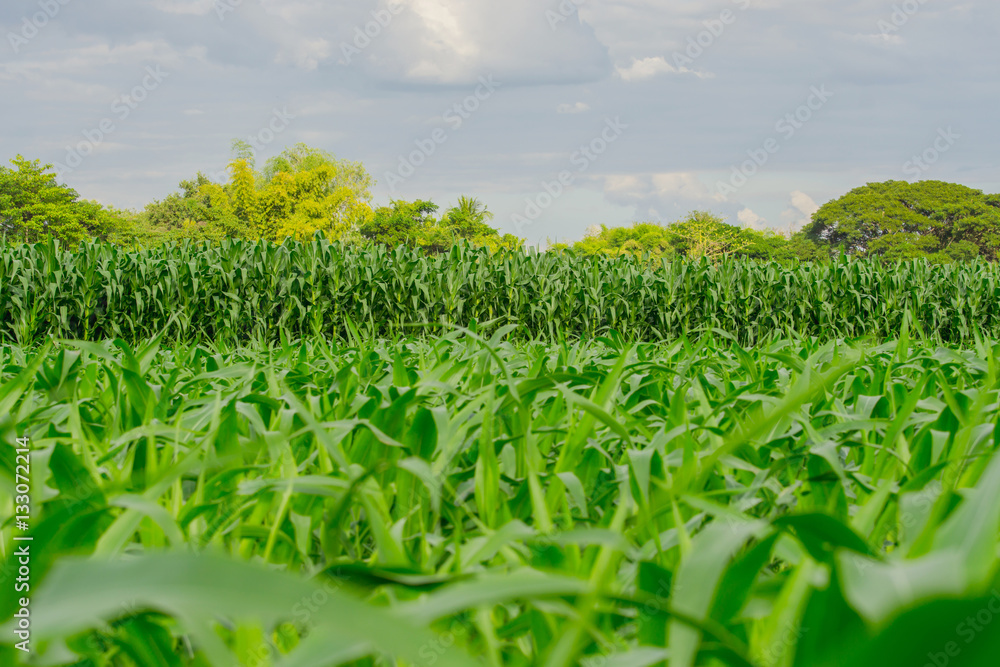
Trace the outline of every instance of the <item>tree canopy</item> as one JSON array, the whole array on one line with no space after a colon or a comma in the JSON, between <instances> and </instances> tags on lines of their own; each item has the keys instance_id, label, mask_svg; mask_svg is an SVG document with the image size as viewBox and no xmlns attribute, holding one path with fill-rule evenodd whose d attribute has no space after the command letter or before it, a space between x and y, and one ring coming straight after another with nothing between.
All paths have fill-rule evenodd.
<instances>
[{"instance_id":1,"label":"tree canopy","mask_svg":"<svg viewBox=\"0 0 1000 667\"><path fill-rule=\"evenodd\" d=\"M147 205L142 212L123 211L82 199L75 190L58 182L52 166L16 156L9 167L0 166L0 239L34 243L52 237L71 245L93 238L130 246L148 246L188 239L215 243L227 238L262 239L279 242L285 238L306 239L318 234L332 240L392 246L407 245L433 253L445 252L458 242L499 250L524 249L524 239L501 233L489 224L494 216L478 198L462 196L439 216L439 206L428 200L391 200L388 205L372 206L374 180L361 163L339 159L328 152L300 143L286 149L258 168L252 146L237 139L225 182L216 182L201 173L179 183L179 190ZM879 257L887 261L922 258L935 262L961 261L980 257L992 261L1000 259L1000 197L961 185L936 181L908 182L893 180L861 186L821 207L801 232L789 235L732 225L708 211L695 211L672 223L639 222L623 227L594 226L578 242L549 244L556 251L569 248L586 255L629 255L661 259L730 256L782 261L824 261L837 254Z\"/></svg>"},{"instance_id":2,"label":"tree canopy","mask_svg":"<svg viewBox=\"0 0 1000 667\"><path fill-rule=\"evenodd\" d=\"M982 256L995 261L1000 251L1000 197L960 185L936 181L910 183L902 181L888 181L883 183L870 183L822 206L804 231L809 239L835 253L841 251L858 256L873 255L890 260L922 257L937 261L959 260Z\"/></svg>"},{"instance_id":3,"label":"tree canopy","mask_svg":"<svg viewBox=\"0 0 1000 667\"><path fill-rule=\"evenodd\" d=\"M11 162L14 168L0 166L0 234L8 238L30 243L53 237L71 245L87 239L117 240L126 223L121 213L92 201L81 200L76 190L58 183L51 164L42 165L38 160L31 161L18 154Z\"/></svg>"},{"instance_id":4,"label":"tree canopy","mask_svg":"<svg viewBox=\"0 0 1000 667\"><path fill-rule=\"evenodd\" d=\"M611 227L603 226L592 228L582 240L573 244L554 244L555 249L572 247L574 251L589 255L605 254L614 256L628 254L638 257L668 258L702 257L716 258L729 255L767 260L772 259L782 261L818 259L822 254L817 246L799 233L789 239L771 230L757 230L728 224L721 218L706 211L693 211L681 220L668 224L649 222L637 222L628 227Z\"/></svg>"},{"instance_id":5,"label":"tree canopy","mask_svg":"<svg viewBox=\"0 0 1000 667\"><path fill-rule=\"evenodd\" d=\"M360 226L360 233L362 237L372 242L393 247L400 245L418 246L430 252L444 252L456 243L461 241L495 250L505 249L512 250L521 248L524 242L511 234L502 235L485 222L494 216L478 199L462 196L454 207L449 208L440 219L434 218L439 207L431 202L422 200L410 202L399 200L392 201L390 205L377 208L371 218Z\"/></svg>"},{"instance_id":6,"label":"tree canopy","mask_svg":"<svg viewBox=\"0 0 1000 667\"><path fill-rule=\"evenodd\" d=\"M304 239L319 233L331 239L342 238L358 224L370 218L373 180L360 164L338 159L326 152L299 144L270 159L261 170L256 170L252 150L244 142L234 142L234 157L229 166L229 180L219 185L200 174L193 180L180 183L182 194L175 194L146 206L145 217L149 227L168 238L178 236L212 240L228 237L260 238L275 241L290 237Z\"/></svg>"}]
</instances>

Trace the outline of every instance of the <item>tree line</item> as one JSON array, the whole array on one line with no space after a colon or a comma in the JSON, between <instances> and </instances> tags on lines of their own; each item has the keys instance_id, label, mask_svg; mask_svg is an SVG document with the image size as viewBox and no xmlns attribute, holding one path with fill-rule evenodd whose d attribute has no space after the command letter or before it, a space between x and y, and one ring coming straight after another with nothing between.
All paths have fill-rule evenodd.
<instances>
[{"instance_id":1,"label":"tree line","mask_svg":"<svg viewBox=\"0 0 1000 667\"><path fill-rule=\"evenodd\" d=\"M509 234L502 234L488 223L494 217L478 199L463 196L443 213L431 200L394 201L375 207L371 191L375 181L360 163L341 160L327 152L299 143L258 166L250 145L237 140L225 183L216 183L201 173L179 184L179 190L137 211L123 210L82 199L74 189L59 183L50 166L18 156L0 168L0 235L8 242L37 242L53 237L71 246L93 238L129 247L148 247L186 240L216 242L226 238L261 239L278 242L288 238L303 240L317 235L354 244L408 245L439 254L459 242L497 250L522 250L525 241ZM577 243L550 243L547 249L591 255L628 255L658 259L733 256L775 261L823 261L841 254L890 260L924 258L935 263L982 258L995 261L1000 253L1000 197L954 183L889 181L861 186L821 207L799 232L787 234L732 225L708 211L694 211L675 223L638 222L626 227L594 227Z\"/></svg>"}]
</instances>

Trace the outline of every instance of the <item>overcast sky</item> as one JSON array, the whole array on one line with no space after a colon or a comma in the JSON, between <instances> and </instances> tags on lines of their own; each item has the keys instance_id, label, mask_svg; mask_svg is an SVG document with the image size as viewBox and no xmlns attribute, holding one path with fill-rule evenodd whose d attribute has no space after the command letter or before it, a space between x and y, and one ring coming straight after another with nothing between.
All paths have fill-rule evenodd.
<instances>
[{"instance_id":1,"label":"overcast sky","mask_svg":"<svg viewBox=\"0 0 1000 667\"><path fill-rule=\"evenodd\" d=\"M375 200L428 198L445 207L463 193L481 198L496 215L493 225L535 241L579 239L592 224L623 225L636 220L674 220L695 209L715 211L731 222L784 229L802 223L822 203L870 181L937 179L1000 193L996 28L1000 21L1000 3L990 0L351 0L4 0L0 8L0 160L19 155L59 165L62 178L85 198L132 209L165 196L197 172L222 174L235 137L256 144L258 163L300 141L365 165L376 179Z\"/></svg>"}]
</instances>

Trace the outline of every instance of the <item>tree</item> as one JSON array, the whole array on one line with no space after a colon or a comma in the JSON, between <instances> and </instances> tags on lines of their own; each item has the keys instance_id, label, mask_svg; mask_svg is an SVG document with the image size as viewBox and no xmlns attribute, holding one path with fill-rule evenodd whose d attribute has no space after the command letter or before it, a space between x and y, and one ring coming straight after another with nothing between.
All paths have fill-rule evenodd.
<instances>
[{"instance_id":1,"label":"tree","mask_svg":"<svg viewBox=\"0 0 1000 667\"><path fill-rule=\"evenodd\" d=\"M753 234L753 230L749 230L724 223L724 219L705 211L693 211L683 220L673 225L671 229L675 248L679 250L687 257L706 257L713 259L726 255L742 255L752 243L747 233Z\"/></svg>"},{"instance_id":2,"label":"tree","mask_svg":"<svg viewBox=\"0 0 1000 667\"><path fill-rule=\"evenodd\" d=\"M960 185L936 181L912 183L901 181L888 181L883 183L870 183L826 204L817 211L804 231L808 238L831 253L844 252L858 256L873 255L889 260L923 257L935 261L951 261L956 258L969 257L973 251L994 260L1000 251L1000 203L996 195L985 195L980 191Z\"/></svg>"},{"instance_id":3,"label":"tree","mask_svg":"<svg viewBox=\"0 0 1000 667\"><path fill-rule=\"evenodd\" d=\"M361 163L339 160L329 153L299 143L268 161L259 176L261 214L268 222L263 236L275 239L288 237L305 238L319 232L330 238L342 238L374 215L371 207L373 180Z\"/></svg>"},{"instance_id":4,"label":"tree","mask_svg":"<svg viewBox=\"0 0 1000 667\"><path fill-rule=\"evenodd\" d=\"M10 163L16 168L0 167L0 235L28 243L39 242L51 236L71 246L88 239L116 240L120 235L128 234L131 221L121 212L105 208L97 202L81 200L75 190L58 183L51 164L42 165L38 160L30 161L18 154Z\"/></svg>"},{"instance_id":5,"label":"tree","mask_svg":"<svg viewBox=\"0 0 1000 667\"><path fill-rule=\"evenodd\" d=\"M318 233L332 239L344 238L371 217L371 178L360 164L338 160L328 153L299 144L270 159L262 170L256 170L252 147L240 140L233 143L233 158L229 165L229 180L221 185L199 173L195 180L180 182L182 193L174 194L147 207L146 218L149 227L163 240L182 238L213 241L229 237L241 237L279 241L290 237L303 240Z\"/></svg>"},{"instance_id":6,"label":"tree","mask_svg":"<svg viewBox=\"0 0 1000 667\"><path fill-rule=\"evenodd\" d=\"M492 220L494 216L478 199L465 196L460 196L456 205L448 210L440 223L457 237L471 241L477 237L492 237L498 234L497 230L489 226L485 221Z\"/></svg>"},{"instance_id":7,"label":"tree","mask_svg":"<svg viewBox=\"0 0 1000 667\"><path fill-rule=\"evenodd\" d=\"M419 200L412 202L392 200L390 206L378 207L370 219L362 223L359 229L361 235L372 242L393 247L401 245L416 245L420 234L435 224L434 215L439 207L429 201Z\"/></svg>"},{"instance_id":8,"label":"tree","mask_svg":"<svg viewBox=\"0 0 1000 667\"><path fill-rule=\"evenodd\" d=\"M646 222L636 222L630 227L608 227L603 225L590 228L584 238L572 246L574 250L585 255L604 254L614 256L629 254L636 256L671 257L674 253L673 236L669 226Z\"/></svg>"},{"instance_id":9,"label":"tree","mask_svg":"<svg viewBox=\"0 0 1000 667\"><path fill-rule=\"evenodd\" d=\"M455 206L448 209L440 221L427 220L426 224L418 230L415 237L417 245L426 251L436 253L445 252L456 243L465 242L473 246L486 248L494 252L523 250L523 240L510 234L500 235L496 229L486 223L495 217L480 200L462 195Z\"/></svg>"}]
</instances>

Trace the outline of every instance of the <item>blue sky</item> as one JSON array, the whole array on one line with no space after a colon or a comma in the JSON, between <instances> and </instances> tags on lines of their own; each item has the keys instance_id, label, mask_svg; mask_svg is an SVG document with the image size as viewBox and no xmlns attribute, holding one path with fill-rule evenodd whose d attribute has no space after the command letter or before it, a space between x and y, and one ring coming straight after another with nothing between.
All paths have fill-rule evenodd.
<instances>
[{"instance_id":1,"label":"blue sky","mask_svg":"<svg viewBox=\"0 0 1000 667\"><path fill-rule=\"evenodd\" d=\"M983 0L503 0L359 0L348 3L303 0L6 0L0 9L0 160L19 154L59 165L62 178L84 197L131 209L165 196L197 172L222 174L233 138L253 139L259 162L300 141L365 165L377 181L375 201L424 198L448 207L462 194L480 197L495 214L494 226L535 241L579 239L592 224L623 225L635 220L673 221L692 209L711 210L735 223L784 229L799 227L819 205L869 181L938 179L1000 193L996 26L1000 20L1000 3Z\"/></svg>"}]
</instances>

